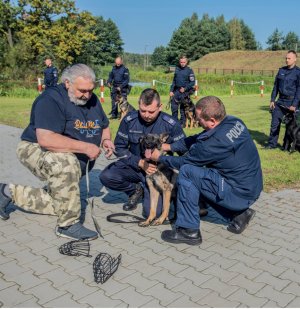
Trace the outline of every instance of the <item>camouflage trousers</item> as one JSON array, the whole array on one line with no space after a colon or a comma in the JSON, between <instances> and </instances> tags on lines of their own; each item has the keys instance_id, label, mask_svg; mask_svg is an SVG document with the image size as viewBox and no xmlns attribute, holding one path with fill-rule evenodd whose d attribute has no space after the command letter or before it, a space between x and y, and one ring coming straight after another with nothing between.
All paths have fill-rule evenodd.
<instances>
[{"instance_id":1,"label":"camouflage trousers","mask_svg":"<svg viewBox=\"0 0 300 309\"><path fill-rule=\"evenodd\" d=\"M79 181L81 177L81 170L79 161L73 153L58 153L43 150L37 143L33 143L22 141L18 144L17 151L17 155L21 163L31 171L36 176L42 181L46 181L48 185L48 189L35 188L28 186L10 184L9 188L11 192L13 202L22 209L32 212L42 214L54 215L58 216L58 226L62 227L71 225L79 221L81 210Z\"/></svg>"}]
</instances>

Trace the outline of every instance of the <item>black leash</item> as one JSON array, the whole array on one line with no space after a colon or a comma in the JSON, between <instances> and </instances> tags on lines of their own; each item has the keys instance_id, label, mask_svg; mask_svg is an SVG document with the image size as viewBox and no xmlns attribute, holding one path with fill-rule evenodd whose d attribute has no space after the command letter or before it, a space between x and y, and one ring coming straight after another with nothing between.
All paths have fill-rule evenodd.
<instances>
[{"instance_id":1,"label":"black leash","mask_svg":"<svg viewBox=\"0 0 300 309\"><path fill-rule=\"evenodd\" d=\"M138 223L145 220L145 218L139 217L131 214L123 213L113 213L115 214L108 215L106 219L107 219L108 222L117 223ZM128 220L117 219L120 218L125 218L125 216Z\"/></svg>"}]
</instances>

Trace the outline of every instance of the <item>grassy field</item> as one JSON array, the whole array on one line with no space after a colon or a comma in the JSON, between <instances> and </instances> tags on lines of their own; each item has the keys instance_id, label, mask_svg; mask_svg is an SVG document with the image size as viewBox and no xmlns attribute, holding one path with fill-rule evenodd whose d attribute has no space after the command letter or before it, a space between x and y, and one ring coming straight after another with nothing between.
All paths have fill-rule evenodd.
<instances>
[{"instance_id":1,"label":"grassy field","mask_svg":"<svg viewBox=\"0 0 300 309\"><path fill-rule=\"evenodd\" d=\"M264 191L278 190L285 188L300 188L300 156L299 152L291 154L277 150L266 150L262 149L267 141L269 131L271 116L268 110L269 95L262 98L257 95L246 95L242 96L236 96L232 98L225 96L221 97L225 104L228 113L241 118L246 123L257 146L261 159L264 177ZM24 98L0 97L0 123L22 128L28 124L30 113L30 108L34 99ZM110 124L112 135L115 136L119 124L119 120L112 120ZM106 97L103 106L107 114L110 110L110 100ZM202 129L184 129L188 136L197 133ZM138 96L130 96L129 100L131 104L137 107ZM165 108L168 100L168 96L162 96L162 100ZM279 142L282 142L284 128L282 126L281 134Z\"/></svg>"}]
</instances>

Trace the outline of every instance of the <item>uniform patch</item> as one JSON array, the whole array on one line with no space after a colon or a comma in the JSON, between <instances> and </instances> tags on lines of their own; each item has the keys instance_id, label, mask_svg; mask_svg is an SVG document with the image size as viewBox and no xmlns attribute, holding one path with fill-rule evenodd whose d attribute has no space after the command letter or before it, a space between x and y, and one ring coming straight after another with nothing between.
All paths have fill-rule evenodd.
<instances>
[{"instance_id":1,"label":"uniform patch","mask_svg":"<svg viewBox=\"0 0 300 309\"><path fill-rule=\"evenodd\" d=\"M174 138L174 141L176 141L180 140L186 136L183 134L180 135Z\"/></svg>"},{"instance_id":2,"label":"uniform patch","mask_svg":"<svg viewBox=\"0 0 300 309\"><path fill-rule=\"evenodd\" d=\"M176 121L170 117L166 115L165 115L161 118L170 124L173 125L175 125Z\"/></svg>"},{"instance_id":3,"label":"uniform patch","mask_svg":"<svg viewBox=\"0 0 300 309\"><path fill-rule=\"evenodd\" d=\"M125 134L119 131L118 132L117 134L122 137L126 139L128 139L128 135Z\"/></svg>"}]
</instances>

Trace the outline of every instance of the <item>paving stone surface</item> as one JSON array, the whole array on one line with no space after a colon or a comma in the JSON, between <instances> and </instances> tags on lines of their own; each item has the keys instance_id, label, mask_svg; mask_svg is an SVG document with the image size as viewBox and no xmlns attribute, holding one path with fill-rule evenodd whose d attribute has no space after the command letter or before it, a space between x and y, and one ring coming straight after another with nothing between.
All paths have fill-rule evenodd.
<instances>
[{"instance_id":1,"label":"paving stone surface","mask_svg":"<svg viewBox=\"0 0 300 309\"><path fill-rule=\"evenodd\" d=\"M6 221L0 221L0 307L248 307L300 307L300 192L296 190L284 190L279 192L263 193L253 207L256 211L256 216L242 235L233 235L226 230L226 222L211 209L201 223L203 242L200 246L176 245L163 242L160 237L162 231L172 228L168 225L156 227L141 228L133 223L128 224L112 223L106 221L106 215L122 211L122 205L127 198L123 193L104 189L99 180L99 174L109 162L101 155L90 175L90 197L94 196L95 212L104 237L91 242L91 257L73 257L60 255L58 247L68 241L53 234L57 218L27 213L13 205L9 205L10 219ZM0 153L0 182L28 184L39 186L45 185L38 180L18 162L15 152L21 129L0 125L1 148ZM93 261L101 251L115 257L122 253L122 262L116 273L104 285L95 283L93 273ZM89 207L85 201L86 193L86 178L81 181L82 206L85 211L85 226L93 228ZM141 216L141 204L133 213Z\"/></svg>"}]
</instances>

